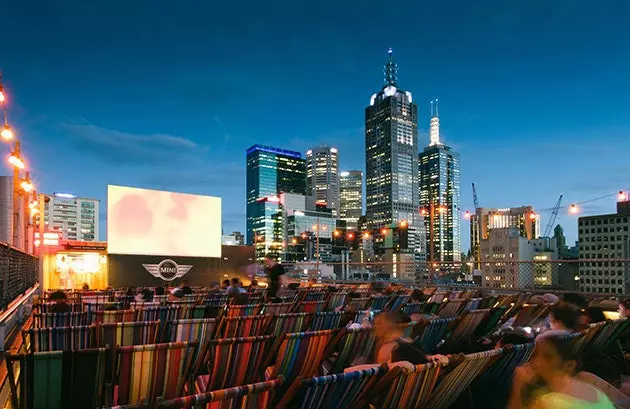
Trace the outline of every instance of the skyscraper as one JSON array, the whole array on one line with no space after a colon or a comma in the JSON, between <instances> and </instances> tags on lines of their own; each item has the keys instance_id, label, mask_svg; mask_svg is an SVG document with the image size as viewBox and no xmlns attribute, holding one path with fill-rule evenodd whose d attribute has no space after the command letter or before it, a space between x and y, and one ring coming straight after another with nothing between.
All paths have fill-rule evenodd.
<instances>
[{"instance_id":1,"label":"skyscraper","mask_svg":"<svg viewBox=\"0 0 630 409\"><path fill-rule=\"evenodd\" d=\"M310 149L306 152L307 194L314 197L317 205L323 205L332 210L333 217L338 217L340 209L339 192L340 194L338 160L338 151L335 147L321 146L316 148Z\"/></svg>"},{"instance_id":2,"label":"skyscraper","mask_svg":"<svg viewBox=\"0 0 630 409\"><path fill-rule=\"evenodd\" d=\"M298 152L260 145L253 145L247 151L246 179L247 191L247 228L246 235L248 244L255 244L258 258L264 257L265 252L273 252L280 253L282 249L282 237L283 233L282 218L279 207L279 194L284 193L294 193L304 195L306 191L306 181L305 162L302 155Z\"/></svg>"},{"instance_id":3,"label":"skyscraper","mask_svg":"<svg viewBox=\"0 0 630 409\"><path fill-rule=\"evenodd\" d=\"M388 55L388 60L385 66L385 83L381 90L371 97L370 104L365 110L366 186L366 217L369 224L377 226L404 221L414 224L418 211L418 155L417 107L412 101L412 94L398 87L397 76L398 68L390 48Z\"/></svg>"},{"instance_id":4,"label":"skyscraper","mask_svg":"<svg viewBox=\"0 0 630 409\"><path fill-rule=\"evenodd\" d=\"M427 256L430 261L450 262L461 260L461 227L459 209L460 196L459 155L440 141L439 121L437 99L434 105L431 101L430 144L419 155L419 191L421 212L425 215L425 224L427 231Z\"/></svg>"},{"instance_id":5,"label":"skyscraper","mask_svg":"<svg viewBox=\"0 0 630 409\"><path fill-rule=\"evenodd\" d=\"M44 210L44 223L51 229L61 231L63 239L67 240L90 241L99 241L99 218L100 214L99 207L100 202L98 199L80 198L73 194L63 193L55 193L52 195L46 195L48 198Z\"/></svg>"},{"instance_id":6,"label":"skyscraper","mask_svg":"<svg viewBox=\"0 0 630 409\"><path fill-rule=\"evenodd\" d=\"M363 175L362 171L356 170L340 172L340 219L344 220L348 229L358 229L358 223L359 219L363 214Z\"/></svg>"}]
</instances>

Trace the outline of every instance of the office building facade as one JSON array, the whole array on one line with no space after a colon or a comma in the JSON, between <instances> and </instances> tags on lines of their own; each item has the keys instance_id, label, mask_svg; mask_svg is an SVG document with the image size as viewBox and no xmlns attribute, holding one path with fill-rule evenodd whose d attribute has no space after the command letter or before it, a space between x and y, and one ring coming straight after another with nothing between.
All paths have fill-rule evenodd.
<instances>
[{"instance_id":1,"label":"office building facade","mask_svg":"<svg viewBox=\"0 0 630 409\"><path fill-rule=\"evenodd\" d=\"M44 205L44 221L47 230L56 230L61 232L63 240L92 241L99 241L100 203L99 199L81 198L73 194L63 193L55 193L51 195L46 195L47 199Z\"/></svg>"},{"instance_id":2,"label":"office building facade","mask_svg":"<svg viewBox=\"0 0 630 409\"><path fill-rule=\"evenodd\" d=\"M339 175L340 185L340 211L339 215L340 219L345 221L346 225L349 230L357 230L359 220L363 214L363 175L362 171L357 170L341 171Z\"/></svg>"},{"instance_id":3,"label":"office building facade","mask_svg":"<svg viewBox=\"0 0 630 409\"><path fill-rule=\"evenodd\" d=\"M431 103L430 144L419 155L419 196L421 212L424 216L424 222L427 234L427 257L428 261L447 262L461 261L460 179L460 165L459 154L455 152L449 147L440 143L439 120L436 99L435 104Z\"/></svg>"},{"instance_id":4,"label":"office building facade","mask_svg":"<svg viewBox=\"0 0 630 409\"><path fill-rule=\"evenodd\" d=\"M305 161L299 152L259 145L254 145L247 150L246 161L247 161L246 170L247 229L246 234L247 244L255 244L257 257L260 261L268 251L279 255L282 251L282 221L279 212L280 200L278 196L282 193L294 193L302 195L306 195L306 168Z\"/></svg>"},{"instance_id":5,"label":"office building facade","mask_svg":"<svg viewBox=\"0 0 630 409\"><path fill-rule=\"evenodd\" d=\"M630 290L630 263L622 261L612 261L621 259L626 260L630 259L630 201L626 200L617 202L617 213L611 214L580 217L578 221L579 273L579 290L596 293L627 294Z\"/></svg>"},{"instance_id":6,"label":"office building facade","mask_svg":"<svg viewBox=\"0 0 630 409\"><path fill-rule=\"evenodd\" d=\"M379 226L406 221L415 225L418 212L418 142L417 105L413 103L411 92L399 88L397 77L398 70L390 48L388 61L385 67L385 83L381 90L371 97L370 104L365 110L366 207L366 219L370 225Z\"/></svg>"},{"instance_id":7,"label":"office building facade","mask_svg":"<svg viewBox=\"0 0 630 409\"><path fill-rule=\"evenodd\" d=\"M338 149L333 147L325 146L321 146L316 148L310 149L306 152L306 166L307 188L307 194L314 197L317 204L331 209L334 217L338 217L340 212L340 194L339 171Z\"/></svg>"},{"instance_id":8,"label":"office building facade","mask_svg":"<svg viewBox=\"0 0 630 409\"><path fill-rule=\"evenodd\" d=\"M520 289L533 288L535 284L534 279L534 271L530 263L533 259L534 247L527 239L521 235L519 229L514 227L492 228L486 238L481 240L480 244L481 256L482 286L491 288Z\"/></svg>"}]
</instances>

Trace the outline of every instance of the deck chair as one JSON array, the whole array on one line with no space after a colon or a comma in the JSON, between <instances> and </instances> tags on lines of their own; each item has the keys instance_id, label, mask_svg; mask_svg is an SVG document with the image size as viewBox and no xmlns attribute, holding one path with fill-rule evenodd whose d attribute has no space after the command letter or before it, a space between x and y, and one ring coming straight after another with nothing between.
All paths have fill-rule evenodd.
<instances>
[{"instance_id":1,"label":"deck chair","mask_svg":"<svg viewBox=\"0 0 630 409\"><path fill-rule=\"evenodd\" d=\"M410 297L409 295L399 295L392 298L391 298L388 304L385 308L386 309L392 311L399 311L402 307L405 304L409 301Z\"/></svg>"},{"instance_id":2,"label":"deck chair","mask_svg":"<svg viewBox=\"0 0 630 409\"><path fill-rule=\"evenodd\" d=\"M305 301L300 303L295 306L295 312L304 312L309 313L324 312L326 308L327 301Z\"/></svg>"},{"instance_id":3,"label":"deck chair","mask_svg":"<svg viewBox=\"0 0 630 409\"><path fill-rule=\"evenodd\" d=\"M545 304L537 305L525 304L517 314L515 318L514 322L512 326L515 328L520 327L528 327L532 326L536 321L545 317L549 314L550 306Z\"/></svg>"},{"instance_id":4,"label":"deck chair","mask_svg":"<svg viewBox=\"0 0 630 409\"><path fill-rule=\"evenodd\" d=\"M287 314L278 314L273 316L269 325L266 331L266 335L273 335L278 337L284 334L291 333L301 332L305 330L307 322L313 314L305 313L289 313Z\"/></svg>"},{"instance_id":5,"label":"deck chair","mask_svg":"<svg viewBox=\"0 0 630 409\"><path fill-rule=\"evenodd\" d=\"M118 301L94 302L90 302L82 301L82 310L87 313L87 323L90 324L95 322L95 314L97 311L114 310L122 310L125 303Z\"/></svg>"},{"instance_id":6,"label":"deck chair","mask_svg":"<svg viewBox=\"0 0 630 409\"><path fill-rule=\"evenodd\" d=\"M123 346L127 346L149 344L155 344L157 337L160 321L135 321L133 322L121 322L97 324L96 331L97 346L102 347L108 345L113 351L116 347Z\"/></svg>"},{"instance_id":7,"label":"deck chair","mask_svg":"<svg viewBox=\"0 0 630 409\"><path fill-rule=\"evenodd\" d=\"M97 408L103 403L103 394L105 363L108 352L106 348L67 351L54 351L15 355L7 354L6 358L12 405L13 409L34 409ZM14 366L17 362L20 372L14 372Z\"/></svg>"},{"instance_id":8,"label":"deck chair","mask_svg":"<svg viewBox=\"0 0 630 409\"><path fill-rule=\"evenodd\" d=\"M450 325L456 318L441 318L427 321L420 323L420 335L417 337L419 344L426 353L433 353L436 349L439 343L443 340Z\"/></svg>"},{"instance_id":9,"label":"deck chair","mask_svg":"<svg viewBox=\"0 0 630 409\"><path fill-rule=\"evenodd\" d=\"M141 345L122 347L117 350L117 366L116 381L114 389L114 403L120 405L141 403L146 398L151 405L158 396L167 399L171 399L182 395L186 382L189 378L197 344L185 342Z\"/></svg>"},{"instance_id":10,"label":"deck chair","mask_svg":"<svg viewBox=\"0 0 630 409\"><path fill-rule=\"evenodd\" d=\"M160 409L201 409L205 408L218 409L273 409L272 402L273 402L276 389L282 384L282 379L278 380L249 384L221 390L177 398L165 401L159 401L156 407Z\"/></svg>"},{"instance_id":11,"label":"deck chair","mask_svg":"<svg viewBox=\"0 0 630 409\"><path fill-rule=\"evenodd\" d=\"M387 370L382 367L375 368L306 379L298 378L293 382L275 408L280 409L287 409L295 407L302 409L326 409L349 408L353 407L355 400L378 380Z\"/></svg>"},{"instance_id":12,"label":"deck chair","mask_svg":"<svg viewBox=\"0 0 630 409\"><path fill-rule=\"evenodd\" d=\"M138 309L150 307L156 307L160 306L160 302L154 302L156 301L152 302L132 302L129 304L129 308L132 309Z\"/></svg>"},{"instance_id":13,"label":"deck chair","mask_svg":"<svg viewBox=\"0 0 630 409\"><path fill-rule=\"evenodd\" d=\"M324 301L325 297L326 297L326 293L322 291L305 291L305 293L302 298L301 298L303 302L318 301Z\"/></svg>"},{"instance_id":14,"label":"deck chair","mask_svg":"<svg viewBox=\"0 0 630 409\"><path fill-rule=\"evenodd\" d=\"M289 383L298 377L308 378L316 376L323 358L323 354L326 347L330 342L335 334L335 330L325 330L323 331L310 331L298 333L286 334L277 340L271 352L270 357L275 356L275 362L274 366L268 366L265 370L265 375L266 379L275 379L279 376L283 376ZM266 363L271 362L268 359ZM277 349L277 353L273 353Z\"/></svg>"},{"instance_id":15,"label":"deck chair","mask_svg":"<svg viewBox=\"0 0 630 409\"><path fill-rule=\"evenodd\" d=\"M167 342L198 342L198 346L195 357L193 360L193 375L199 374L202 368L209 346L209 342L213 337L216 327L216 320L213 318L202 318L200 319L191 319L177 320L168 322L166 326Z\"/></svg>"},{"instance_id":16,"label":"deck chair","mask_svg":"<svg viewBox=\"0 0 630 409\"><path fill-rule=\"evenodd\" d=\"M66 350L85 349L94 347L95 343L95 328L91 326L77 326L75 327L57 327L35 328L22 331L25 346L28 353L62 350Z\"/></svg>"},{"instance_id":17,"label":"deck chair","mask_svg":"<svg viewBox=\"0 0 630 409\"><path fill-rule=\"evenodd\" d=\"M345 313L343 312L319 312L312 315L309 320L307 326L307 330L310 331L337 329L343 325Z\"/></svg>"},{"instance_id":18,"label":"deck chair","mask_svg":"<svg viewBox=\"0 0 630 409\"><path fill-rule=\"evenodd\" d=\"M391 298L390 296L375 296L371 298L370 309L375 310L381 310L385 309Z\"/></svg>"},{"instance_id":19,"label":"deck chair","mask_svg":"<svg viewBox=\"0 0 630 409\"><path fill-rule=\"evenodd\" d=\"M371 298L369 297L364 297L360 298L351 298L347 300L347 306L351 308L356 311L360 310L364 310L368 309L371 304Z\"/></svg>"},{"instance_id":20,"label":"deck chair","mask_svg":"<svg viewBox=\"0 0 630 409\"><path fill-rule=\"evenodd\" d=\"M328 299L327 310L330 311L336 311L334 310L345 305L346 298L348 293L346 292L337 292L333 293L330 293Z\"/></svg>"},{"instance_id":21,"label":"deck chair","mask_svg":"<svg viewBox=\"0 0 630 409\"><path fill-rule=\"evenodd\" d=\"M427 403L423 408L430 409L448 409L470 385L474 380L497 360L503 352L502 350L492 350L489 351L465 355L464 360L443 378L432 394Z\"/></svg>"},{"instance_id":22,"label":"deck chair","mask_svg":"<svg viewBox=\"0 0 630 409\"><path fill-rule=\"evenodd\" d=\"M275 338L270 336L220 339L209 341L207 357L208 367L208 375L199 376L196 380L195 387L196 393L202 393L258 381L261 377L263 365L269 354Z\"/></svg>"},{"instance_id":23,"label":"deck chair","mask_svg":"<svg viewBox=\"0 0 630 409\"><path fill-rule=\"evenodd\" d=\"M342 328L331 341L325 350L323 356L323 370L324 374L334 374L343 372L344 369L350 367L357 358L369 358L373 356L376 340L373 328L360 328L354 329Z\"/></svg>"},{"instance_id":24,"label":"deck chair","mask_svg":"<svg viewBox=\"0 0 630 409\"><path fill-rule=\"evenodd\" d=\"M94 312L94 319L93 323L110 323L127 322L131 322L136 320L136 310L128 310L99 311Z\"/></svg>"},{"instance_id":25,"label":"deck chair","mask_svg":"<svg viewBox=\"0 0 630 409\"><path fill-rule=\"evenodd\" d=\"M286 314L290 312L294 305L291 301L287 303L267 303L263 304L263 308L262 312L265 314L272 314L276 315L279 314Z\"/></svg>"},{"instance_id":26,"label":"deck chair","mask_svg":"<svg viewBox=\"0 0 630 409\"><path fill-rule=\"evenodd\" d=\"M230 338L243 337L260 336L264 335L271 321L272 315L252 315L248 316L223 317L219 325L216 338Z\"/></svg>"},{"instance_id":27,"label":"deck chair","mask_svg":"<svg viewBox=\"0 0 630 409\"><path fill-rule=\"evenodd\" d=\"M33 314L33 325L35 328L54 327L61 327L80 326L87 325L87 312L71 312L69 313L37 313Z\"/></svg>"},{"instance_id":28,"label":"deck chair","mask_svg":"<svg viewBox=\"0 0 630 409\"><path fill-rule=\"evenodd\" d=\"M463 311L468 311L473 310L482 309L481 306L483 299L484 298L471 298L470 300L469 298L463 309Z\"/></svg>"},{"instance_id":29,"label":"deck chair","mask_svg":"<svg viewBox=\"0 0 630 409\"><path fill-rule=\"evenodd\" d=\"M37 313L53 313L52 309L56 304L56 302L45 302L33 305L33 311ZM71 309L70 313L71 312L81 312L82 308L81 304L76 302L70 302L66 304L69 305Z\"/></svg>"},{"instance_id":30,"label":"deck chair","mask_svg":"<svg viewBox=\"0 0 630 409\"><path fill-rule=\"evenodd\" d=\"M451 333L447 343L450 349L454 352L458 350L460 351L473 342L473 334L487 314L491 313L489 309L485 309L483 310L473 310L465 312L463 316L456 319L457 323Z\"/></svg>"},{"instance_id":31,"label":"deck chair","mask_svg":"<svg viewBox=\"0 0 630 409\"><path fill-rule=\"evenodd\" d=\"M457 299L455 300L451 300L447 302L442 304L442 307L438 310L438 314L441 318L452 317L457 317L467 302L467 300L463 299Z\"/></svg>"},{"instance_id":32,"label":"deck chair","mask_svg":"<svg viewBox=\"0 0 630 409\"><path fill-rule=\"evenodd\" d=\"M227 305L229 301L229 297L227 295L221 294L213 294L209 295L204 299L203 304L209 307L221 308L226 306Z\"/></svg>"},{"instance_id":33,"label":"deck chair","mask_svg":"<svg viewBox=\"0 0 630 409\"><path fill-rule=\"evenodd\" d=\"M165 323L169 321L183 319L183 314L184 310L179 306L172 306L168 306L150 307L142 308L137 311L137 321L160 321L161 323Z\"/></svg>"},{"instance_id":34,"label":"deck chair","mask_svg":"<svg viewBox=\"0 0 630 409\"><path fill-rule=\"evenodd\" d=\"M402 307L400 311L404 314L411 316L413 314L421 314L425 313L425 311L426 303L422 302L410 302L402 306Z\"/></svg>"},{"instance_id":35,"label":"deck chair","mask_svg":"<svg viewBox=\"0 0 630 409\"><path fill-rule=\"evenodd\" d=\"M225 317L235 317L252 316L260 314L262 308L262 304L251 304L247 305L229 305L226 312Z\"/></svg>"},{"instance_id":36,"label":"deck chair","mask_svg":"<svg viewBox=\"0 0 630 409\"><path fill-rule=\"evenodd\" d=\"M494 332L506 311L508 307L504 306L499 306L491 309L490 311L484 318L477 328L475 332L475 337L479 339L488 335Z\"/></svg>"}]
</instances>

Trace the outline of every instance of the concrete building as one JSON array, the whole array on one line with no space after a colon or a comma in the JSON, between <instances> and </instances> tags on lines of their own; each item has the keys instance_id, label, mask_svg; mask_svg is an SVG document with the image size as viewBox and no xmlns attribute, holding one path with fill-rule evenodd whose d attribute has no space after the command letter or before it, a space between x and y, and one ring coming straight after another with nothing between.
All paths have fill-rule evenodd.
<instances>
[{"instance_id":1,"label":"concrete building","mask_svg":"<svg viewBox=\"0 0 630 409\"><path fill-rule=\"evenodd\" d=\"M530 240L537 239L540 235L540 218L532 206L522 206L524 207L498 209L499 208L477 208L475 214L471 215L470 224L471 252L476 261L482 260L482 255L480 251L480 244L481 240L488 240L491 229L500 228L516 228L520 236Z\"/></svg>"},{"instance_id":2,"label":"concrete building","mask_svg":"<svg viewBox=\"0 0 630 409\"><path fill-rule=\"evenodd\" d=\"M533 246L533 261L532 266L534 277L534 284L537 286L555 286L559 285L559 252L557 246L557 242L555 238L545 237L541 237L528 242Z\"/></svg>"},{"instance_id":3,"label":"concrete building","mask_svg":"<svg viewBox=\"0 0 630 409\"><path fill-rule=\"evenodd\" d=\"M310 149L306 152L306 179L307 185L306 189L307 195L314 197L317 204L331 209L334 217L338 217L340 212L340 190L338 158L338 152L337 148L326 146L321 146L316 148Z\"/></svg>"},{"instance_id":4,"label":"concrete building","mask_svg":"<svg viewBox=\"0 0 630 409\"><path fill-rule=\"evenodd\" d=\"M612 261L622 259L630 259L630 202L624 194L623 200L617 202L617 213L601 215L579 217L578 222L578 239L580 266L579 271L579 287L580 291L617 294L626 294L630 292L630 263L626 261Z\"/></svg>"},{"instance_id":5,"label":"concrete building","mask_svg":"<svg viewBox=\"0 0 630 409\"><path fill-rule=\"evenodd\" d=\"M51 195L45 195L49 199L45 202L44 209L44 222L47 229L61 231L63 240L92 241L99 241L100 205L99 199L81 198L73 194L63 193L55 193Z\"/></svg>"},{"instance_id":6,"label":"concrete building","mask_svg":"<svg viewBox=\"0 0 630 409\"><path fill-rule=\"evenodd\" d=\"M274 253L279 255L282 251L282 225L279 219L280 202L279 195L285 193L306 194L306 169L305 162L300 153L273 147L258 145L253 145L247 151L247 161L246 178L247 190L246 194L247 204L247 244L255 244L257 257L260 262L266 253Z\"/></svg>"},{"instance_id":7,"label":"concrete building","mask_svg":"<svg viewBox=\"0 0 630 409\"><path fill-rule=\"evenodd\" d=\"M13 195L14 189L12 176L0 176L0 242L6 243L12 245L13 243L13 232L14 210Z\"/></svg>"},{"instance_id":8,"label":"concrete building","mask_svg":"<svg viewBox=\"0 0 630 409\"><path fill-rule=\"evenodd\" d=\"M533 261L534 247L526 238L521 236L520 230L515 227L503 227L490 229L487 239L482 239L480 243L482 279L482 286L494 288L534 288L534 274L530 263L518 261Z\"/></svg>"},{"instance_id":9,"label":"concrete building","mask_svg":"<svg viewBox=\"0 0 630 409\"><path fill-rule=\"evenodd\" d=\"M431 102L430 143L419 155L419 198L427 234L427 257L428 261L449 262L456 262L461 261L461 218L459 205L460 201L460 177L459 154L441 142L440 137L438 110L438 100Z\"/></svg>"},{"instance_id":10,"label":"concrete building","mask_svg":"<svg viewBox=\"0 0 630 409\"><path fill-rule=\"evenodd\" d=\"M345 221L346 225L349 230L357 230L359 220L363 214L363 173L358 170L340 171L340 219Z\"/></svg>"},{"instance_id":11,"label":"concrete building","mask_svg":"<svg viewBox=\"0 0 630 409\"><path fill-rule=\"evenodd\" d=\"M397 78L398 67L393 58L392 50L390 48L385 69L385 81L382 89L371 97L369 106L365 110L366 209L366 219L370 225L378 227L403 221L414 225L418 216L419 201L418 196L418 140L417 105L413 103L411 92L400 89Z\"/></svg>"},{"instance_id":12,"label":"concrete building","mask_svg":"<svg viewBox=\"0 0 630 409\"><path fill-rule=\"evenodd\" d=\"M222 235L222 245L225 246L240 246L244 245L244 236L239 232L233 232L229 235Z\"/></svg>"}]
</instances>

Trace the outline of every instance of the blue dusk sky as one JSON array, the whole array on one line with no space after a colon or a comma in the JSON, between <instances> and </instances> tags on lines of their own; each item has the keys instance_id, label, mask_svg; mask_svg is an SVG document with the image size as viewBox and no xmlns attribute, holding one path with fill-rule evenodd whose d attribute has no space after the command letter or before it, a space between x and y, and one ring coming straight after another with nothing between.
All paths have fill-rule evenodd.
<instances>
[{"instance_id":1,"label":"blue dusk sky","mask_svg":"<svg viewBox=\"0 0 630 409\"><path fill-rule=\"evenodd\" d=\"M0 7L2 26L0 65L9 100L9 121L17 131L39 192L68 192L101 199L101 239L106 239L106 184L114 184L222 196L224 232L245 229L245 149L255 143L302 151L321 143L339 147L342 169L364 169L364 109L373 93L381 89L387 49L392 46L398 64L400 86L412 92L419 107L420 146L428 144L429 100L439 98L443 141L461 153L461 208L472 208L471 181L476 183L481 207L503 207L529 205L548 210L562 193L566 203L579 202L630 188L630 2L626 0L431 1L243 1L239 2L136 0L87 1L83 0L4 1ZM614 197L583 205L582 214L614 211ZM559 219L571 241L577 239L576 219L562 210ZM468 249L469 223L462 222L463 249ZM544 225L551 212L542 212Z\"/></svg>"}]
</instances>

